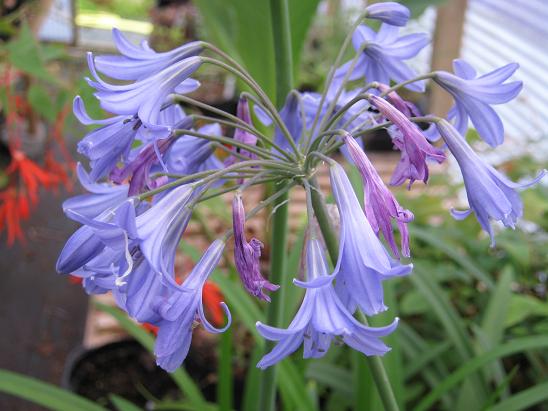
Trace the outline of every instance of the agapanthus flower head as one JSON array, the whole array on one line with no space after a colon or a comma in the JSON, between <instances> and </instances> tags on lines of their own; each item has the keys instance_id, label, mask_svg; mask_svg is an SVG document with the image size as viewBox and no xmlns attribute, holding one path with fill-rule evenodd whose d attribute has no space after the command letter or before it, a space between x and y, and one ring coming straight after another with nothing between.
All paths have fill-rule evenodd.
<instances>
[{"instance_id":1,"label":"agapanthus flower head","mask_svg":"<svg viewBox=\"0 0 548 411\"><path fill-rule=\"evenodd\" d=\"M400 185L407 179L409 179L409 188L415 180L421 180L426 183L429 176L429 170L427 164L427 160L432 160L440 163L445 160L445 155L442 150L438 149L430 144L420 130L417 125L412 123L404 114L382 98L374 95L370 95L369 100L380 112L385 117L392 122L397 129L392 134L394 144L401 152L401 159L396 168L392 178L390 184L395 185Z\"/></svg>"},{"instance_id":2,"label":"agapanthus flower head","mask_svg":"<svg viewBox=\"0 0 548 411\"><path fill-rule=\"evenodd\" d=\"M409 236L407 227L407 223L413 220L413 213L401 207L393 195L383 182L380 176L367 156L355 140L350 134L345 134L343 139L348 149L349 154L360 173L364 184L365 207L365 214L373 230L378 236L381 231L395 255L399 257L399 252L395 240L391 220L395 219L398 225L401 237L401 247L403 256L410 257L409 242Z\"/></svg>"},{"instance_id":3,"label":"agapanthus flower head","mask_svg":"<svg viewBox=\"0 0 548 411\"><path fill-rule=\"evenodd\" d=\"M370 19L375 19L394 26L405 26L410 17L410 13L409 9L400 3L387 1L389 2L381 2L370 5L366 8L366 17Z\"/></svg>"},{"instance_id":4,"label":"agapanthus flower head","mask_svg":"<svg viewBox=\"0 0 548 411\"><path fill-rule=\"evenodd\" d=\"M377 33L365 25L360 25L353 34L352 40L355 51L361 53L349 77L350 81L365 78L368 83L375 81L387 84L392 80L396 82L402 82L413 78L417 76L413 69L408 66L405 61L417 55L430 41L426 34L411 34L399 37L397 26L383 24ZM344 77L353 62L349 61L336 70L336 77ZM424 92L424 81L417 81L406 86L409 90Z\"/></svg>"},{"instance_id":5,"label":"agapanthus flower head","mask_svg":"<svg viewBox=\"0 0 548 411\"><path fill-rule=\"evenodd\" d=\"M452 210L452 214L457 220L467 217L473 210L482 228L491 236L491 245L494 246L495 242L493 230L489 220L501 221L506 227L514 228L518 218L523 215L523 205L517 190L532 186L542 179L546 174L546 169L541 172L531 181L524 183L515 183L479 158L466 141L452 125L445 120L440 120L437 124L439 132L458 163L463 177L470 209L464 211Z\"/></svg>"},{"instance_id":6,"label":"agapanthus flower head","mask_svg":"<svg viewBox=\"0 0 548 411\"><path fill-rule=\"evenodd\" d=\"M279 286L271 283L262 276L260 272L260 263L261 249L264 245L257 239L253 237L249 243L245 237L245 213L241 196L237 193L233 199L232 209L233 215L234 247L234 254L235 264L238 270L243 285L250 294L266 301L270 301L270 297L262 290L265 289L272 292L277 290Z\"/></svg>"},{"instance_id":7,"label":"agapanthus flower head","mask_svg":"<svg viewBox=\"0 0 548 411\"><path fill-rule=\"evenodd\" d=\"M113 28L112 32L115 46L122 55L106 55L96 56L94 60L98 71L114 79L123 80L137 80L148 77L176 63L189 57L198 55L203 49L201 42L190 42L170 51L161 53L156 52L150 47L146 41L139 46L135 46L124 37L120 30Z\"/></svg>"},{"instance_id":8,"label":"agapanthus flower head","mask_svg":"<svg viewBox=\"0 0 548 411\"><path fill-rule=\"evenodd\" d=\"M181 286L171 291L170 295L163 302L159 310L163 320L158 323L159 329L154 351L157 357L157 364L168 372L173 372L181 365L188 353L192 337L193 324L197 318L207 331L216 333L223 332L230 326L231 320L230 312L225 304L220 303L228 318L227 323L223 328L219 329L212 325L207 319L204 312L202 292L205 282L218 264L224 250L225 245L223 241L217 240L213 242Z\"/></svg>"},{"instance_id":9,"label":"agapanthus flower head","mask_svg":"<svg viewBox=\"0 0 548 411\"><path fill-rule=\"evenodd\" d=\"M385 345L380 338L388 335L397 328L398 319L386 327L373 328L365 326L357 321L341 302L330 282L315 282L321 286L307 288L303 301L297 313L287 329L274 328L257 321L257 329L262 336L269 340L278 342L274 349L260 360L257 366L263 369L275 364L295 351L304 343L304 358L318 358L325 355L334 337L340 337L344 343L368 356L384 354L391 349ZM323 276L329 277L327 264L320 240L312 238L308 241L306 261L308 278L311 282Z\"/></svg>"},{"instance_id":10,"label":"agapanthus flower head","mask_svg":"<svg viewBox=\"0 0 548 411\"><path fill-rule=\"evenodd\" d=\"M412 265L402 265L396 260L391 258L380 241L375 234L357 199L352 186L344 170L340 165L333 163L330 167L330 177L331 185L340 215L339 256L334 273L336 277L336 289L345 305L353 312L358 305L366 315L373 315L385 311L382 282L392 277L406 275L412 270Z\"/></svg>"},{"instance_id":11,"label":"agapanthus flower head","mask_svg":"<svg viewBox=\"0 0 548 411\"><path fill-rule=\"evenodd\" d=\"M454 74L443 71L438 71L433 79L454 97L455 105L448 114L448 118L454 119L456 128L460 134L465 135L468 127L468 119L470 118L480 137L493 147L502 144L504 137L504 128L501 119L490 105L505 103L515 98L521 90L523 85L521 81L504 82L512 76L519 67L518 63L511 63L478 77L474 68L463 60L457 59L453 61Z\"/></svg>"}]
</instances>

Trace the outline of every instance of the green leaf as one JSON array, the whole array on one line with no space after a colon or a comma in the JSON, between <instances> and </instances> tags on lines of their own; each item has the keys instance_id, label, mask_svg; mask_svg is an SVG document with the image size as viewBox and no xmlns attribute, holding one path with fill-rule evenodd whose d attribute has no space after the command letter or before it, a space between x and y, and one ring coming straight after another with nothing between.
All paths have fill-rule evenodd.
<instances>
[{"instance_id":1,"label":"green leaf","mask_svg":"<svg viewBox=\"0 0 548 411\"><path fill-rule=\"evenodd\" d=\"M548 400L548 382L546 382L522 391L501 402L489 409L492 411L517 411L529 409L534 405L542 403L544 401Z\"/></svg>"},{"instance_id":2,"label":"green leaf","mask_svg":"<svg viewBox=\"0 0 548 411\"><path fill-rule=\"evenodd\" d=\"M493 361L506 356L527 351L528 350L539 349L548 347L548 336L532 336L519 338L498 346L491 351L477 356L466 362L442 381L427 395L422 400L414 409L416 411L426 411L445 393L457 385L467 377ZM546 395L548 392L545 387Z\"/></svg>"},{"instance_id":3,"label":"green leaf","mask_svg":"<svg viewBox=\"0 0 548 411\"><path fill-rule=\"evenodd\" d=\"M106 409L94 403L87 399L47 383L42 382L36 379L5 370L0 370L0 392L10 394L27 400L51 410L62 411L107 411Z\"/></svg>"},{"instance_id":4,"label":"green leaf","mask_svg":"<svg viewBox=\"0 0 548 411\"><path fill-rule=\"evenodd\" d=\"M96 302L96 305L98 309L112 315L125 330L147 349L152 353L154 349L154 339L151 335L132 320L123 312L117 308L111 306ZM198 408L206 406L206 402L200 390L195 384L184 368L179 368L174 372L169 374L174 381L188 399L190 403L194 405Z\"/></svg>"},{"instance_id":5,"label":"green leaf","mask_svg":"<svg viewBox=\"0 0 548 411\"><path fill-rule=\"evenodd\" d=\"M114 394L110 394L109 397L110 400L113 404L116 407L117 411L142 411L141 409L131 402L119 396Z\"/></svg>"},{"instance_id":6,"label":"green leaf","mask_svg":"<svg viewBox=\"0 0 548 411\"><path fill-rule=\"evenodd\" d=\"M337 391L346 396L353 396L354 394L352 374L346 369L326 361L316 360L310 363L306 372L306 376L328 386L332 389Z\"/></svg>"},{"instance_id":7,"label":"green leaf","mask_svg":"<svg viewBox=\"0 0 548 411\"><path fill-rule=\"evenodd\" d=\"M493 292L485 311L485 313L481 325L491 347L500 342L503 336L505 320L508 313L508 302L511 298L512 293L511 288L511 284L514 278L513 270L509 265L503 269L499 280Z\"/></svg>"},{"instance_id":8,"label":"green leaf","mask_svg":"<svg viewBox=\"0 0 548 411\"><path fill-rule=\"evenodd\" d=\"M510 327L520 323L528 317L533 316L548 316L548 303L541 301L534 297L526 295L521 295L515 294L509 299L508 315L506 318L505 325L506 327Z\"/></svg>"},{"instance_id":9,"label":"green leaf","mask_svg":"<svg viewBox=\"0 0 548 411\"><path fill-rule=\"evenodd\" d=\"M318 7L319 0L289 0L289 6L290 24L291 30L292 46L293 62L295 73L299 71L302 52L309 28ZM294 78L298 78L296 74Z\"/></svg>"},{"instance_id":10,"label":"green leaf","mask_svg":"<svg viewBox=\"0 0 548 411\"><path fill-rule=\"evenodd\" d=\"M8 53L8 59L13 66L26 73L39 79L53 83L57 82L53 76L46 69L39 45L34 37L32 32L26 22L22 26L16 39L9 42L5 48Z\"/></svg>"},{"instance_id":11,"label":"green leaf","mask_svg":"<svg viewBox=\"0 0 548 411\"><path fill-rule=\"evenodd\" d=\"M32 84L29 89L28 94L28 99L31 106L34 110L50 123L54 122L58 113L56 109L56 105L52 103L52 98L49 93L45 88L38 84Z\"/></svg>"}]
</instances>

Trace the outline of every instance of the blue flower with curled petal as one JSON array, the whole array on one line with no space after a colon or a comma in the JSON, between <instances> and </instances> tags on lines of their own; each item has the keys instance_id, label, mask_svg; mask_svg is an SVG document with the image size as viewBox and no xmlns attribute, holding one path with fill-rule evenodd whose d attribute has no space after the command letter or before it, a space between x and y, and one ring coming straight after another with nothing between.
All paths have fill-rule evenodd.
<instances>
[{"instance_id":1,"label":"blue flower with curled petal","mask_svg":"<svg viewBox=\"0 0 548 411\"><path fill-rule=\"evenodd\" d=\"M452 210L452 215L457 219L465 219L473 210L482 228L491 236L491 246L495 244L494 234L489 219L502 222L506 227L514 228L518 218L523 215L523 205L519 195L516 190L527 188L541 180L546 175L546 170L541 171L538 176L531 181L521 184L512 182L506 177L491 166L483 162L474 152L455 128L448 121L442 120L437 123L437 127L446 144L458 163L463 177L470 209L465 211Z\"/></svg>"},{"instance_id":2,"label":"blue flower with curled petal","mask_svg":"<svg viewBox=\"0 0 548 411\"><path fill-rule=\"evenodd\" d=\"M341 224L339 243L339 257L333 274L336 278L336 289L342 300L352 313L358 305L366 315L374 315L386 310L383 300L383 294L382 281L395 276L401 276L409 274L412 269L412 265L403 265L391 257L375 234L358 201L352 186L342 167L334 162L330 167L330 181L339 212Z\"/></svg>"},{"instance_id":3,"label":"blue flower with curled petal","mask_svg":"<svg viewBox=\"0 0 548 411\"><path fill-rule=\"evenodd\" d=\"M383 24L377 33L365 25L360 25L353 34L352 40L354 48L358 52L363 48L353 71L350 75L350 80L356 80L364 77L367 82L375 81L387 84L392 80L398 83L411 79L418 75L404 61L417 55L430 41L428 35L423 33L398 36L399 27ZM335 71L335 76L340 79L345 76L353 62L349 61ZM412 91L424 92L424 81L418 81L405 86Z\"/></svg>"},{"instance_id":4,"label":"blue flower with curled petal","mask_svg":"<svg viewBox=\"0 0 548 411\"><path fill-rule=\"evenodd\" d=\"M469 117L481 138L494 147L503 143L504 137L504 126L498 115L490 105L505 103L515 98L521 90L523 85L521 81L516 81L504 83L508 78L512 76L519 67L518 63L511 63L478 77L474 68L463 60L457 59L453 61L454 74L442 71L438 71L433 79L454 97L455 105L448 114L448 118L455 119L455 126L461 135L466 135Z\"/></svg>"},{"instance_id":5,"label":"blue flower with curled petal","mask_svg":"<svg viewBox=\"0 0 548 411\"><path fill-rule=\"evenodd\" d=\"M202 289L207 279L220 261L225 245L220 239L213 242L181 286L178 286L171 290L171 294L165 298L158 310L163 319L158 323L159 329L154 351L157 357L157 364L168 372L173 372L182 364L188 353L192 337L193 324L197 318L207 331L215 333L223 332L230 326L231 320L230 312L225 303L220 303L228 318L227 323L223 328L219 329L210 324L204 313L202 298Z\"/></svg>"},{"instance_id":6,"label":"blue flower with curled petal","mask_svg":"<svg viewBox=\"0 0 548 411\"><path fill-rule=\"evenodd\" d=\"M126 39L118 29L114 28L112 31L114 43L121 55L103 55L95 57L95 64L98 71L114 79L123 80L137 80L148 77L176 63L189 57L198 55L203 49L200 42L190 42L170 51L159 53L150 48L146 41L142 43L140 47L134 45Z\"/></svg>"},{"instance_id":7,"label":"blue flower with curled petal","mask_svg":"<svg viewBox=\"0 0 548 411\"><path fill-rule=\"evenodd\" d=\"M129 84L115 85L106 82L100 78L95 68L92 54L88 52L88 65L93 79L87 79L89 85L97 90L94 94L99 101L102 108L111 113L121 115L137 115L144 125L153 130L170 130L171 127L160 124L159 118L162 107L167 101L170 94L175 92L183 94L196 90L199 86L199 82L189 78L200 66L202 62L201 57L190 57L169 66L155 74Z\"/></svg>"},{"instance_id":8,"label":"blue flower with curled petal","mask_svg":"<svg viewBox=\"0 0 548 411\"><path fill-rule=\"evenodd\" d=\"M307 287L303 301L297 313L287 329L276 328L257 322L256 328L265 339L279 342L271 352L265 355L256 366L262 369L272 366L298 349L300 345L304 343L304 358L318 358L324 356L329 348L333 338L340 337L344 343L368 356L375 355L383 355L390 350L380 339L394 331L397 327L398 319L388 326L376 328L366 326L358 322L346 308L337 295L331 283L331 278L328 274L328 267L320 241L313 238L308 241L307 248L307 278L313 285L294 280L295 284Z\"/></svg>"},{"instance_id":9,"label":"blue flower with curled petal","mask_svg":"<svg viewBox=\"0 0 548 411\"><path fill-rule=\"evenodd\" d=\"M408 8L401 4L394 2L381 2L370 5L366 9L366 17L370 19L375 19L394 26L405 26L410 16L410 12Z\"/></svg>"}]
</instances>

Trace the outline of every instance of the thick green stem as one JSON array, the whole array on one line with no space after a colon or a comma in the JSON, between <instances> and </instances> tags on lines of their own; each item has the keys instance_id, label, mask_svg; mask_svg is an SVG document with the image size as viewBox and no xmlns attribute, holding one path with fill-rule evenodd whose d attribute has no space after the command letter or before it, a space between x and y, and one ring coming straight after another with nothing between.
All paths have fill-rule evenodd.
<instances>
[{"instance_id":1,"label":"thick green stem","mask_svg":"<svg viewBox=\"0 0 548 411\"><path fill-rule=\"evenodd\" d=\"M317 192L318 188L314 181L310 182L316 189L312 191L312 203L316 217L326 244L332 263L336 264L339 254L337 237L331 226L324 202L320 194ZM396 399L381 358L377 356L367 356L366 358L378 391L386 411L398 411L399 409ZM366 317L358 310L359 319L367 325Z\"/></svg>"},{"instance_id":2,"label":"thick green stem","mask_svg":"<svg viewBox=\"0 0 548 411\"><path fill-rule=\"evenodd\" d=\"M286 266L288 219L288 196L286 192L283 196L279 197L275 204L272 228L271 249L271 267L269 280L273 283L281 285L279 290L272 297L272 301L268 307L267 318L268 324L277 327L282 327L284 294L288 278L285 272ZM285 97L293 87L293 72L291 42L291 34L290 30L288 4L287 0L270 0L272 25L276 66L276 81L277 85L276 96L276 106L281 107L284 103ZM261 382L260 411L271 411L275 409L277 366L271 366L261 374ZM275 343L270 341L265 344L265 354L274 348Z\"/></svg>"}]
</instances>

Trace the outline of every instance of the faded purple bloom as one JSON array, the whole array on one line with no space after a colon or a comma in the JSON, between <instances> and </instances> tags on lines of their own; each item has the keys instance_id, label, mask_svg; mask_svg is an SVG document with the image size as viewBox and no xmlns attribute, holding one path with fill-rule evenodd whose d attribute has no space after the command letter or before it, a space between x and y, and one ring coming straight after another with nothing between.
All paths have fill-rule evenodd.
<instances>
[{"instance_id":1,"label":"faded purple bloom","mask_svg":"<svg viewBox=\"0 0 548 411\"><path fill-rule=\"evenodd\" d=\"M136 218L136 228L140 242L139 247L155 273L160 274L167 284L175 284L174 273L174 266L175 254L181 237L191 217L193 201L202 193L204 187L199 187L194 184L187 184L176 187L163 196L147 210Z\"/></svg>"},{"instance_id":2,"label":"faded purple bloom","mask_svg":"<svg viewBox=\"0 0 548 411\"><path fill-rule=\"evenodd\" d=\"M237 117L247 124L251 126L253 125L248 101L246 97L240 97L237 108ZM255 146L257 142L257 136L247 131L237 127L234 132L234 140L251 146ZM236 147L233 150L250 159L257 159L257 155L244 149ZM237 162L239 160L234 156L230 156L225 161L225 165L231 165Z\"/></svg>"},{"instance_id":3,"label":"faded purple bloom","mask_svg":"<svg viewBox=\"0 0 548 411\"><path fill-rule=\"evenodd\" d=\"M390 91L392 92L387 93L386 98L390 103L407 117L417 116L421 116L422 114L415 104L409 101L405 100L395 91ZM389 90L388 86L384 84L378 84L378 90L383 93Z\"/></svg>"},{"instance_id":4,"label":"faded purple bloom","mask_svg":"<svg viewBox=\"0 0 548 411\"><path fill-rule=\"evenodd\" d=\"M190 57L171 65L152 76L141 79L129 84L115 85L107 83L99 77L95 69L92 53L88 53L88 65L94 80L87 79L88 83L97 90L95 94L102 108L114 114L125 115L137 115L144 125L154 130L169 130L170 127L160 124L159 117L162 106L167 102L169 94L174 92L187 93L195 90L200 84L188 77L200 67L202 61L200 57Z\"/></svg>"},{"instance_id":5,"label":"faded purple bloom","mask_svg":"<svg viewBox=\"0 0 548 411\"><path fill-rule=\"evenodd\" d=\"M383 23L378 33L364 25L360 25L354 33L352 39L354 48L357 52L364 48L349 78L353 81L364 77L368 83L375 81L387 84L392 80L398 83L411 79L417 76L414 70L407 66L404 61L417 55L430 41L427 34L412 34L398 37L399 28ZM418 81L405 86L412 91L424 92L424 81ZM352 64L350 60L338 69L335 75L339 78L344 77Z\"/></svg>"},{"instance_id":6,"label":"faded purple bloom","mask_svg":"<svg viewBox=\"0 0 548 411\"><path fill-rule=\"evenodd\" d=\"M351 135L346 134L343 139L348 148L348 151L354 163L357 167L361 175L364 184L365 206L365 214L373 230L377 235L381 232L396 256L399 257L398 247L395 242L391 221L392 218L396 220L401 236L401 244L402 254L407 257L410 257L409 240L409 236L407 227L407 223L413 220L414 216L410 211L402 208L393 195L384 183L367 156Z\"/></svg>"},{"instance_id":7,"label":"faded purple bloom","mask_svg":"<svg viewBox=\"0 0 548 411\"><path fill-rule=\"evenodd\" d=\"M163 302L159 309L163 320L158 323L159 329L154 351L157 357L157 364L168 372L173 372L182 364L188 353L192 337L193 322L198 319L207 331L215 333L223 332L231 325L231 315L225 303L220 303L228 318L227 323L222 329L218 329L208 322L204 312L202 298L202 289L207 279L217 265L222 255L225 245L223 241L217 240L213 242L181 286L177 286Z\"/></svg>"},{"instance_id":8,"label":"faded purple bloom","mask_svg":"<svg viewBox=\"0 0 548 411\"><path fill-rule=\"evenodd\" d=\"M426 183L428 179L429 173L428 167L426 161L428 159L441 163L445 160L445 154L440 150L428 143L418 126L414 124L400 111L385 100L377 96L371 95L369 100L380 112L384 116L394 124L397 130L392 136L394 144L401 152L401 159L395 170L390 184L395 185L400 185L407 179L409 179L409 188L415 180L421 180Z\"/></svg>"},{"instance_id":9,"label":"faded purple bloom","mask_svg":"<svg viewBox=\"0 0 548 411\"><path fill-rule=\"evenodd\" d=\"M401 4L394 2L381 2L370 5L366 9L366 17L370 19L375 19L394 26L405 26L410 16L410 12L408 8Z\"/></svg>"},{"instance_id":10,"label":"faded purple bloom","mask_svg":"<svg viewBox=\"0 0 548 411\"><path fill-rule=\"evenodd\" d=\"M459 164L463 177L470 209L463 211L451 210L453 217L460 220L466 218L473 210L482 228L491 236L491 246L495 244L494 234L489 220L491 219L502 222L505 226L514 228L518 218L523 215L523 205L519 195L516 190L527 188L535 184L545 176L546 170L541 171L538 176L531 181L519 184L511 181L501 173L481 160L455 128L448 121L442 120L437 123L438 129L449 149Z\"/></svg>"},{"instance_id":11,"label":"faded purple bloom","mask_svg":"<svg viewBox=\"0 0 548 411\"><path fill-rule=\"evenodd\" d=\"M479 135L490 145L494 147L501 144L504 139L504 127L500 118L490 105L505 103L515 98L521 90L523 85L521 81L516 81L504 83L520 66L515 62L478 77L474 68L463 60L455 59L453 65L455 74L442 71L438 71L433 79L454 97L455 105L448 114L448 118L454 118L456 128L460 134L465 135L468 127L468 119L470 118Z\"/></svg>"},{"instance_id":12,"label":"faded purple bloom","mask_svg":"<svg viewBox=\"0 0 548 411\"><path fill-rule=\"evenodd\" d=\"M388 335L396 329L398 323L398 319L388 326L376 328L366 326L358 322L346 308L337 295L330 281L324 281L323 278L328 278L328 267L320 241L316 239L310 239L307 245L307 268L308 280L318 285L307 288L303 301L297 313L287 329L274 328L257 321L257 329L262 336L270 341L279 341L272 351L264 356L256 366L263 369L275 364L295 351L304 343L304 358L322 358L329 349L332 339L339 335L347 345L369 356L374 355L383 355L390 350L379 338Z\"/></svg>"},{"instance_id":13,"label":"faded purple bloom","mask_svg":"<svg viewBox=\"0 0 548 411\"><path fill-rule=\"evenodd\" d=\"M70 198L63 202L63 210L65 211L69 209L88 218L94 218L104 211L121 203L128 197L128 185L111 185L104 183L95 183L86 172L81 163L77 164L77 173L80 183L89 193L75 196Z\"/></svg>"},{"instance_id":14,"label":"faded purple bloom","mask_svg":"<svg viewBox=\"0 0 548 411\"><path fill-rule=\"evenodd\" d=\"M270 297L263 291L263 288L269 291L275 291L280 287L271 283L262 276L260 272L260 263L259 261L263 245L258 239L254 238L248 243L245 237L245 213L242 200L240 195L236 194L234 197L232 206L233 214L234 248L234 252L235 264L237 268L244 286L249 293L258 298L266 301L270 301Z\"/></svg>"},{"instance_id":15,"label":"faded purple bloom","mask_svg":"<svg viewBox=\"0 0 548 411\"><path fill-rule=\"evenodd\" d=\"M374 232L357 199L351 184L342 167L335 163L330 166L330 181L339 212L341 224L339 243L339 258L335 267L336 283L336 289L341 299L352 313L358 305L366 315L374 315L386 310L383 300L382 281L395 276L407 275L412 269L412 265L402 265L396 260L391 258Z\"/></svg>"},{"instance_id":16,"label":"faded purple bloom","mask_svg":"<svg viewBox=\"0 0 548 411\"><path fill-rule=\"evenodd\" d=\"M120 80L138 80L148 77L180 61L192 56L199 54L203 49L200 42L190 42L168 52L158 53L151 49L146 42L143 42L140 47L134 45L128 41L118 29L113 28L112 32L115 45L121 55L108 55L96 56L94 60L98 71L112 78Z\"/></svg>"}]
</instances>

